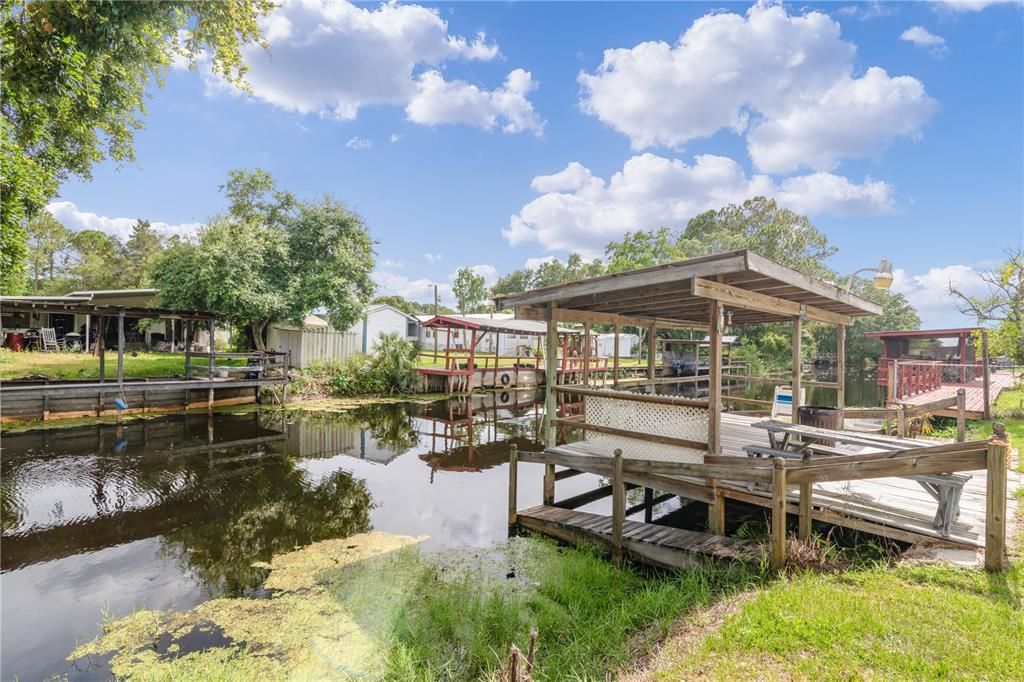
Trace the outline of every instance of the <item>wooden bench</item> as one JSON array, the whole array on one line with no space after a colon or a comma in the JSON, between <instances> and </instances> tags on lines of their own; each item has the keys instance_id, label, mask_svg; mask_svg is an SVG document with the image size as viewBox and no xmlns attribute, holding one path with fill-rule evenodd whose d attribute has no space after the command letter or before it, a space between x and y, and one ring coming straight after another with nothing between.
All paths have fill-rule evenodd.
<instances>
[{"instance_id":1,"label":"wooden bench","mask_svg":"<svg viewBox=\"0 0 1024 682\"><path fill-rule=\"evenodd\" d=\"M970 474L923 474L904 477L915 481L937 501L938 505L932 525L944 536L948 536L952 523L960 517L959 505L964 485L972 478ZM831 458L839 456L854 454L834 447L809 444L800 452L757 445L747 445L742 447L749 457L760 458L781 457L787 459L807 460Z\"/></svg>"}]
</instances>

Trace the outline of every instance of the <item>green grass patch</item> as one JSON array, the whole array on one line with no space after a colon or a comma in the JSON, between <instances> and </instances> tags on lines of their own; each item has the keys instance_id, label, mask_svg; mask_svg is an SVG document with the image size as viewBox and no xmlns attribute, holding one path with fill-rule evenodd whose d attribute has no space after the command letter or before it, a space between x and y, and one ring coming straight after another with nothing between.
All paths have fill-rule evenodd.
<instances>
[{"instance_id":1,"label":"green grass patch","mask_svg":"<svg viewBox=\"0 0 1024 682\"><path fill-rule=\"evenodd\" d=\"M99 358L88 353L74 352L57 352L49 353L0 351L0 381L31 377L43 377L51 379L90 379L99 377ZM126 352L124 359L125 377L169 377L184 375L184 354L146 351L142 352ZM106 351L105 356L105 370L108 378L116 375L117 351ZM245 363L239 359L228 360L218 357L217 365L240 365ZM200 355L194 362L201 365L204 359Z\"/></svg>"},{"instance_id":2,"label":"green grass patch","mask_svg":"<svg viewBox=\"0 0 1024 682\"><path fill-rule=\"evenodd\" d=\"M428 568L421 576L397 621L387 657L389 680L470 680L491 678L506 660L513 643L526 652L532 627L538 631L537 657L534 669L534 679L603 679L606 672L624 667L663 638L678 616L723 594L747 587L757 581L754 573L739 564L723 568L695 568L672 575L647 577L627 568L616 568L601 556L586 549L563 549L545 541L529 540L529 553L514 560L521 572L517 579L496 579L471 571L447 578L439 567Z\"/></svg>"},{"instance_id":3,"label":"green grass patch","mask_svg":"<svg viewBox=\"0 0 1024 682\"><path fill-rule=\"evenodd\" d=\"M832 575L806 574L780 581L761 591L727 619L720 628L689 649L671 652L656 679L743 679L753 677L760 679L1024 679L1024 657L1020 645L1024 638L1024 613L1021 609L1021 571L993 577L979 570L901 566L894 568L880 567Z\"/></svg>"}]
</instances>

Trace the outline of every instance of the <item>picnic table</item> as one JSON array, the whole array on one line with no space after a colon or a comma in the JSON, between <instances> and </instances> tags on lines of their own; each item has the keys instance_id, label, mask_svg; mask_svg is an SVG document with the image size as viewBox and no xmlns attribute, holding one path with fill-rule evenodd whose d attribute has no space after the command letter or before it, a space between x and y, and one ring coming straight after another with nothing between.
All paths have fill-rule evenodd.
<instances>
[{"instance_id":1,"label":"picnic table","mask_svg":"<svg viewBox=\"0 0 1024 682\"><path fill-rule=\"evenodd\" d=\"M779 457L804 460L856 454L849 446L873 448L885 452L897 452L913 448L931 445L929 442L895 438L879 435L837 431L804 425L769 420L752 424L757 428L765 429L768 433L769 447L754 445L743 446L749 457ZM964 474L924 474L904 477L916 481L938 504L932 527L940 530L943 536L948 536L951 524L959 517L959 503L964 485L972 476Z\"/></svg>"}]
</instances>

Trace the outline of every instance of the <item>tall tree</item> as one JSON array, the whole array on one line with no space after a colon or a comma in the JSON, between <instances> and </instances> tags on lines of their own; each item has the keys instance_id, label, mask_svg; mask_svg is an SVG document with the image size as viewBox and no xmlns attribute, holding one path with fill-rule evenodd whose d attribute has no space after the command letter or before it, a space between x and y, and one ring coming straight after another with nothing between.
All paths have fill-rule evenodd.
<instances>
[{"instance_id":1,"label":"tall tree","mask_svg":"<svg viewBox=\"0 0 1024 682\"><path fill-rule=\"evenodd\" d=\"M135 288L143 286L149 269L162 247L162 240L153 228L148 220L139 219L133 227L131 235L125 244L124 253L124 267L121 273L121 286L127 288Z\"/></svg>"},{"instance_id":2,"label":"tall tree","mask_svg":"<svg viewBox=\"0 0 1024 682\"><path fill-rule=\"evenodd\" d=\"M486 281L483 276L478 274L468 267L462 267L457 272L453 286L453 290L457 303L458 310L460 314L480 312L484 307L487 295Z\"/></svg>"},{"instance_id":3,"label":"tall tree","mask_svg":"<svg viewBox=\"0 0 1024 682\"><path fill-rule=\"evenodd\" d=\"M68 288L76 290L93 289L113 289L122 287L122 275L125 261L124 246L117 238L95 230L83 230L72 235L71 242L75 253L73 257L75 261L70 266L68 272Z\"/></svg>"},{"instance_id":4,"label":"tall tree","mask_svg":"<svg viewBox=\"0 0 1024 682\"><path fill-rule=\"evenodd\" d=\"M774 199L756 197L738 205L730 205L718 210L707 211L692 218L682 232L674 233L666 228L628 233L622 241L609 244L606 250L609 271L615 272L705 255L740 249L750 249L770 259L815 277L829 279L835 276L825 262L837 251L824 236L806 217L778 207Z\"/></svg>"},{"instance_id":5,"label":"tall tree","mask_svg":"<svg viewBox=\"0 0 1024 682\"><path fill-rule=\"evenodd\" d=\"M154 285L161 289L161 304L174 308L207 309L222 312L228 320L247 329L256 349L265 349L264 333L269 324L287 319L298 322L313 309L325 308L333 326L345 329L360 317L374 290L370 275L374 264L373 243L360 217L328 196L313 202L299 202L289 193L278 189L272 177L264 171L232 171L222 190L228 198L229 210L202 230L194 242L178 240L157 257L149 274Z\"/></svg>"},{"instance_id":6,"label":"tall tree","mask_svg":"<svg viewBox=\"0 0 1024 682\"><path fill-rule=\"evenodd\" d=\"M28 249L28 269L31 282L31 290L33 294L57 293L54 289L58 277L62 274L68 258L71 245L71 232L51 214L43 210L27 223Z\"/></svg>"},{"instance_id":7,"label":"tall tree","mask_svg":"<svg viewBox=\"0 0 1024 682\"><path fill-rule=\"evenodd\" d=\"M998 269L982 272L980 277L989 290L985 296L970 296L950 281L949 288L950 294L957 300L959 311L975 318L979 325L990 327L989 338L989 352L993 355L1007 355L1017 364L1024 364L1024 250L1008 251L1006 260Z\"/></svg>"},{"instance_id":8,"label":"tall tree","mask_svg":"<svg viewBox=\"0 0 1024 682\"><path fill-rule=\"evenodd\" d=\"M273 0L152 0L145 2L121 2L114 0L51 0L47 2L20 2L0 0L0 60L3 64L0 176L4 189L0 207L1 285L5 294L21 281L24 264L24 220L34 216L70 174L89 179L92 165L105 158L121 161L133 160L133 133L142 127L146 88L154 81L159 84L174 59L183 59L193 64L200 55L208 55L212 71L232 83L244 85L243 45L263 41L258 19L274 8Z\"/></svg>"}]
</instances>

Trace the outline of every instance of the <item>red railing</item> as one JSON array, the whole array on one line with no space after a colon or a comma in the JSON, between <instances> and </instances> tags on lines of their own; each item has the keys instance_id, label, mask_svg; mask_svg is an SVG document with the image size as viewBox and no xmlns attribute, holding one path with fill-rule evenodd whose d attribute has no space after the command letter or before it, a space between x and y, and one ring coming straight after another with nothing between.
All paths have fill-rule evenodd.
<instances>
[{"instance_id":1,"label":"red railing","mask_svg":"<svg viewBox=\"0 0 1024 682\"><path fill-rule=\"evenodd\" d=\"M879 360L877 384L889 387L889 399L900 400L937 389L944 385L967 385L978 379L984 368L978 363L944 363L940 361L914 360L897 360L884 358ZM891 384L895 374L895 385Z\"/></svg>"}]
</instances>

